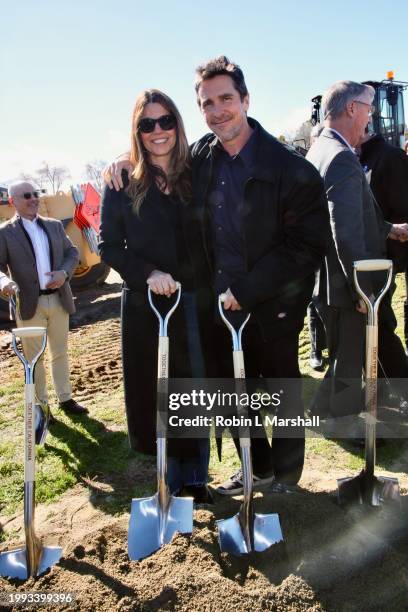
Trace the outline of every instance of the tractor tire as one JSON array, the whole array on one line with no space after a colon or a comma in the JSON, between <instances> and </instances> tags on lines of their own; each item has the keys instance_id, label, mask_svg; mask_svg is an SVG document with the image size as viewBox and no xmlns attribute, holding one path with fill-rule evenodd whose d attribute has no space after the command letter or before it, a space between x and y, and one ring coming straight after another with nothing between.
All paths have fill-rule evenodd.
<instances>
[{"instance_id":1,"label":"tractor tire","mask_svg":"<svg viewBox=\"0 0 408 612\"><path fill-rule=\"evenodd\" d=\"M111 268L103 262L101 262L90 267L78 267L75 271L73 276L70 281L70 285L74 292L84 290L96 285L102 285L108 276Z\"/></svg>"}]
</instances>

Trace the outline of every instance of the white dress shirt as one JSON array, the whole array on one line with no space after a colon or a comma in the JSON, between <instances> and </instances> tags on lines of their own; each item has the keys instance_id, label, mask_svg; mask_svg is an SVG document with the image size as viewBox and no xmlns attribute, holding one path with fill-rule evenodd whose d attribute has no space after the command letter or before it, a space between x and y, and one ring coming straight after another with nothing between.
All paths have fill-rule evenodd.
<instances>
[{"instance_id":1,"label":"white dress shirt","mask_svg":"<svg viewBox=\"0 0 408 612\"><path fill-rule=\"evenodd\" d=\"M21 218L23 225L29 236L34 250L40 289L46 289L46 284L51 281L51 277L46 275L46 273L51 271L51 264L49 244L47 236L45 232L38 223L37 217L33 221L23 218Z\"/></svg>"}]
</instances>

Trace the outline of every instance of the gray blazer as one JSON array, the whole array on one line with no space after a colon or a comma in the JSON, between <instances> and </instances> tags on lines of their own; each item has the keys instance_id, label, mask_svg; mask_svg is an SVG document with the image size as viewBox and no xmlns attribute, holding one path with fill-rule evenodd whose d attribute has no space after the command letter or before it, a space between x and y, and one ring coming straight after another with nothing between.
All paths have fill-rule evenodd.
<instances>
[{"instance_id":1,"label":"gray blazer","mask_svg":"<svg viewBox=\"0 0 408 612\"><path fill-rule=\"evenodd\" d=\"M20 311L22 319L26 320L33 317L37 307L40 289L34 253L31 244L23 228L22 223L18 216L14 217L0 226L0 270L16 282L20 290ZM57 219L38 217L49 239L52 270L65 270L70 278L78 263L78 251L67 236L64 230L62 223ZM75 313L75 308L71 289L68 280L58 290L62 305L69 314Z\"/></svg>"},{"instance_id":2,"label":"gray blazer","mask_svg":"<svg viewBox=\"0 0 408 612\"><path fill-rule=\"evenodd\" d=\"M353 282L353 262L361 259L386 258L386 238L391 228L391 224L385 222L381 211L371 191L357 156L349 148L334 132L325 128L319 137L315 140L306 157L319 171L324 181L330 215L331 233L325 267L321 271L315 291L324 302L331 306L352 308L358 299ZM378 274L365 275L361 283L367 293L377 289L384 279Z\"/></svg>"}]
</instances>

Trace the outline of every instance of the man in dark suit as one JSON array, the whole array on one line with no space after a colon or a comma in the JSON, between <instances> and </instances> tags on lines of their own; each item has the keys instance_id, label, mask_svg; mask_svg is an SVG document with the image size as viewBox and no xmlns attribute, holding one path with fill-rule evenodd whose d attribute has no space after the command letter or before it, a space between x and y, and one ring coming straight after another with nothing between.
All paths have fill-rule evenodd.
<instances>
[{"instance_id":1,"label":"man in dark suit","mask_svg":"<svg viewBox=\"0 0 408 612\"><path fill-rule=\"evenodd\" d=\"M407 240L407 224L387 224L372 194L354 149L361 141L371 115L374 91L370 86L343 80L333 85L322 98L325 111L325 128L308 153L307 158L319 171L324 180L332 228L325 268L321 271L318 291L319 299L326 306L322 312L327 334L330 366L316 398L314 409L322 415L341 416L358 413L362 408L361 378L364 355L365 317L365 306L358 298L353 282L353 261L386 257L386 239ZM383 347L392 345L394 352L398 353L401 363L406 363L402 344L394 333L396 324L389 295L384 298L380 312L379 347L381 360ZM385 279L381 273L365 275L361 283L367 295L377 294Z\"/></svg>"},{"instance_id":2,"label":"man in dark suit","mask_svg":"<svg viewBox=\"0 0 408 612\"><path fill-rule=\"evenodd\" d=\"M74 414L86 413L87 409L79 405L71 398L71 387L69 379L68 346L69 316L75 309L69 280L78 262L78 251L68 238L60 221L38 216L39 194L29 182L21 182L12 185L9 189L10 201L16 209L16 215L11 219L0 226L0 289L7 295L14 295L17 286L19 290L19 313L16 313L18 327L38 326L46 328L50 350L52 377L60 408ZM42 402L48 402L44 365L42 356L36 366L35 384L37 397ZM23 339L23 349L28 359L32 359L39 349L39 339Z\"/></svg>"},{"instance_id":3,"label":"man in dark suit","mask_svg":"<svg viewBox=\"0 0 408 612\"><path fill-rule=\"evenodd\" d=\"M381 134L367 134L360 146L360 161L375 198L381 209L386 220L392 223L401 223L408 221L408 157L402 149L386 142ZM408 244L387 239L387 255L394 263L394 273L405 272L406 296L404 307L404 331L406 350L408 355Z\"/></svg>"}]
</instances>

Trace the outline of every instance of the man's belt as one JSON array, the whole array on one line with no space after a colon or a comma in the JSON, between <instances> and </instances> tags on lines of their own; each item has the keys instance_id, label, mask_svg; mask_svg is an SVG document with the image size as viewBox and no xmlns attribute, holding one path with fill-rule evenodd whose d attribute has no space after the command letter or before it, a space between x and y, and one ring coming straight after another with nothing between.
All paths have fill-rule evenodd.
<instances>
[{"instance_id":1,"label":"man's belt","mask_svg":"<svg viewBox=\"0 0 408 612\"><path fill-rule=\"evenodd\" d=\"M40 297L42 295L49 295L57 292L59 290L57 289L40 289L39 293Z\"/></svg>"}]
</instances>

